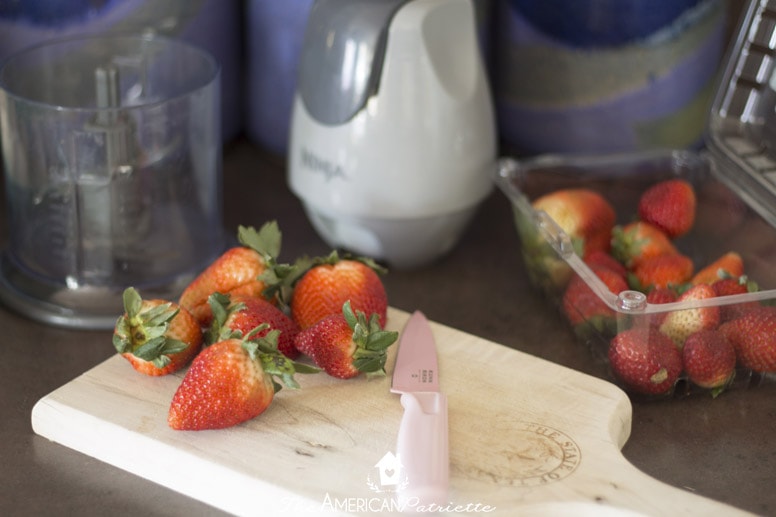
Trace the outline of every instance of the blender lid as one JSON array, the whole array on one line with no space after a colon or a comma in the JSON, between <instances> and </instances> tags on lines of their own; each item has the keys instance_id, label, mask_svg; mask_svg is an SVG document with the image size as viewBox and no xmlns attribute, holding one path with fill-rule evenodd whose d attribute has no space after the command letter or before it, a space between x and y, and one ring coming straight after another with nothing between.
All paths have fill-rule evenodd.
<instances>
[{"instance_id":1,"label":"blender lid","mask_svg":"<svg viewBox=\"0 0 776 517\"><path fill-rule=\"evenodd\" d=\"M776 1L749 0L742 13L738 31L731 43L708 121L706 143L716 173L754 209L771 224L776 226Z\"/></svg>"},{"instance_id":2,"label":"blender lid","mask_svg":"<svg viewBox=\"0 0 776 517\"><path fill-rule=\"evenodd\" d=\"M365 106L368 99L377 92L390 21L397 10L410 0L317 0L310 11L299 62L298 89L304 104L311 116L322 124L338 125L348 121Z\"/></svg>"}]
</instances>

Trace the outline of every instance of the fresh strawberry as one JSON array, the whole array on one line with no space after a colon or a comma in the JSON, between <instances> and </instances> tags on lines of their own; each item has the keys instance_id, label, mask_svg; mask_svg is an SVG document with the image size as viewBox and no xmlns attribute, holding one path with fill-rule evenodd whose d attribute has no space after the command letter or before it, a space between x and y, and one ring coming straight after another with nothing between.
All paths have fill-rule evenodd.
<instances>
[{"instance_id":1,"label":"fresh strawberry","mask_svg":"<svg viewBox=\"0 0 776 517\"><path fill-rule=\"evenodd\" d=\"M682 361L680 352L671 340L653 328L647 327L635 327L619 333L612 339L608 354L610 365L615 376L627 387L637 393L647 395L665 395L671 392L682 370Z\"/></svg>"},{"instance_id":2,"label":"fresh strawberry","mask_svg":"<svg viewBox=\"0 0 776 517\"><path fill-rule=\"evenodd\" d=\"M776 307L770 306L762 306L747 312L738 318L722 324L719 329L734 345L739 362L744 366L758 372L776 372Z\"/></svg>"},{"instance_id":3,"label":"fresh strawberry","mask_svg":"<svg viewBox=\"0 0 776 517\"><path fill-rule=\"evenodd\" d=\"M688 336L698 331L714 329L720 324L720 310L718 305L709 305L673 311L667 314L658 330L670 338L681 351ZM677 302L701 302L715 297L714 290L708 284L700 284L691 287L679 296Z\"/></svg>"},{"instance_id":4,"label":"fresh strawberry","mask_svg":"<svg viewBox=\"0 0 776 517\"><path fill-rule=\"evenodd\" d=\"M659 182L646 190L640 198L638 205L638 215L641 220L652 224L663 230L672 240L687 233L693 227L695 219L697 202L694 188L689 182L681 179L672 179Z\"/></svg>"},{"instance_id":5,"label":"fresh strawberry","mask_svg":"<svg viewBox=\"0 0 776 517\"><path fill-rule=\"evenodd\" d=\"M297 349L312 358L316 365L323 369L331 376L342 379L349 379L364 373L370 375L385 374L386 349L398 339L398 333L394 331L385 331L379 323L377 314L373 313L368 321L364 313L360 311L354 313L349 300L343 304L341 313L325 317L312 326L300 332L296 340Z\"/></svg>"},{"instance_id":6,"label":"fresh strawberry","mask_svg":"<svg viewBox=\"0 0 776 517\"><path fill-rule=\"evenodd\" d=\"M744 275L743 276L722 278L710 284L717 297L744 294L758 291L758 285L750 280ZM742 315L752 309L760 306L759 302L755 301L751 301L732 304L720 305L720 318L723 322L728 321Z\"/></svg>"},{"instance_id":7,"label":"fresh strawberry","mask_svg":"<svg viewBox=\"0 0 776 517\"><path fill-rule=\"evenodd\" d=\"M629 277L629 282L632 288L643 292L647 292L655 288L676 287L689 281L693 273L693 263L690 258L682 254L677 253L656 256L644 260L634 269Z\"/></svg>"},{"instance_id":8,"label":"fresh strawberry","mask_svg":"<svg viewBox=\"0 0 776 517\"><path fill-rule=\"evenodd\" d=\"M624 277L627 275L627 270L625 265L624 265L609 253L599 250L595 250L587 255L584 259L584 261L589 267L602 266L607 268L619 274Z\"/></svg>"},{"instance_id":9,"label":"fresh strawberry","mask_svg":"<svg viewBox=\"0 0 776 517\"><path fill-rule=\"evenodd\" d=\"M668 254L672 255L678 252L672 241L664 231L654 225L641 221L637 221L623 226L618 225L612 231L612 255L630 269L634 269L644 261L656 256Z\"/></svg>"},{"instance_id":10,"label":"fresh strawberry","mask_svg":"<svg viewBox=\"0 0 776 517\"><path fill-rule=\"evenodd\" d=\"M291 315L302 331L310 327L320 320L332 314L341 314L343 304L350 299L354 311L360 311L366 314L377 313L381 327L386 324L388 303L386 291L379 274L384 274L385 270L375 263L367 259L340 258L335 250L328 256L315 259L312 265L295 284L290 306Z\"/></svg>"},{"instance_id":11,"label":"fresh strawberry","mask_svg":"<svg viewBox=\"0 0 776 517\"><path fill-rule=\"evenodd\" d=\"M647 303L656 305L675 302L677 300L678 296L677 292L673 289L666 287L661 287L650 290L646 298ZM669 312L659 312L653 314L650 321L651 325L658 327L662 324Z\"/></svg>"},{"instance_id":12,"label":"fresh strawberry","mask_svg":"<svg viewBox=\"0 0 776 517\"><path fill-rule=\"evenodd\" d=\"M262 324L266 324L267 328L254 335L261 338L274 329L279 331L278 342L278 350L287 357L294 359L298 357L299 353L294 344L295 338L299 331L299 327L291 318L275 305L260 297L240 295L231 296L215 293L208 298L214 318L206 334L206 343L211 344L232 337L241 337L247 335Z\"/></svg>"},{"instance_id":13,"label":"fresh strawberry","mask_svg":"<svg viewBox=\"0 0 776 517\"><path fill-rule=\"evenodd\" d=\"M294 373L309 373L317 370L295 363L278 352L276 346L277 330L272 330L266 336L256 339L249 335L242 339L230 338L206 347L194 360L174 395L169 408L168 425L175 430L191 430L220 429L236 425L251 419L265 411L272 401L276 392L282 388L273 378L278 377L288 388L299 388L298 384L293 377Z\"/></svg>"},{"instance_id":14,"label":"fresh strawberry","mask_svg":"<svg viewBox=\"0 0 776 517\"><path fill-rule=\"evenodd\" d=\"M174 303L159 299L143 300L137 290L131 287L124 290L123 301L125 312L118 320L115 326L112 341L115 348L138 371L147 375L156 376L165 375L176 371L186 366L201 349L203 338L199 324L188 311Z\"/></svg>"},{"instance_id":15,"label":"fresh strawberry","mask_svg":"<svg viewBox=\"0 0 776 517\"><path fill-rule=\"evenodd\" d=\"M756 292L757 288L756 284L749 281L745 275L734 277L723 276L710 284L716 295L717 296L726 296L731 295L746 294L750 292Z\"/></svg>"},{"instance_id":16,"label":"fresh strawberry","mask_svg":"<svg viewBox=\"0 0 776 517\"><path fill-rule=\"evenodd\" d=\"M731 383L735 375L736 361L735 348L725 335L717 330L701 330L690 335L686 340L682 351L682 355L685 371L690 381L703 388L712 390L712 394L715 398Z\"/></svg>"},{"instance_id":17,"label":"fresh strawberry","mask_svg":"<svg viewBox=\"0 0 776 517\"><path fill-rule=\"evenodd\" d=\"M254 228L239 226L238 231L238 239L242 245L227 250L192 281L183 292L179 300L180 305L188 309L197 319L203 327L210 326L212 314L208 299L211 294L218 292L223 294L261 297L268 286L264 279L279 253L281 244L281 234L275 221L264 224L257 232Z\"/></svg>"},{"instance_id":18,"label":"fresh strawberry","mask_svg":"<svg viewBox=\"0 0 776 517\"><path fill-rule=\"evenodd\" d=\"M744 273L744 266L742 258L738 253L732 251L726 253L696 273L690 281L694 284L704 283L711 284L723 278L734 277L741 277Z\"/></svg>"},{"instance_id":19,"label":"fresh strawberry","mask_svg":"<svg viewBox=\"0 0 776 517\"><path fill-rule=\"evenodd\" d=\"M584 257L595 250L610 251L611 232L615 222L616 216L614 209L606 199L598 193L588 188L556 190L537 199L531 204L536 211L544 211L571 238L577 254Z\"/></svg>"},{"instance_id":20,"label":"fresh strawberry","mask_svg":"<svg viewBox=\"0 0 776 517\"><path fill-rule=\"evenodd\" d=\"M616 332L616 313L588 285L582 277L574 274L562 296L562 312L577 333L583 333L587 331L586 325L590 325L600 333L608 334ZM592 266L591 269L613 294L617 294L629 288L623 275L606 267L600 266Z\"/></svg>"}]
</instances>

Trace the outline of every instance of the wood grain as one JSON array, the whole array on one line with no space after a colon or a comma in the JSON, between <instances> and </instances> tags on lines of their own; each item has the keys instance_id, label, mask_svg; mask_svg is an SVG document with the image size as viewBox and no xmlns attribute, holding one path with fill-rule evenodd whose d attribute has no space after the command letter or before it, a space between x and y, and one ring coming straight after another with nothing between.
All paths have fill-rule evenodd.
<instances>
[{"instance_id":1,"label":"wood grain","mask_svg":"<svg viewBox=\"0 0 776 517\"><path fill-rule=\"evenodd\" d=\"M167 407L184 373L157 379L136 374L124 359L116 355L41 399L32 410L33 431L51 440L185 494L227 512L239 515L325 514L366 515L396 511L392 485L383 480L378 462L393 451L402 411L397 395L389 393L390 377L340 381L322 374L298 376L302 390L282 389L266 412L250 422L225 430L192 432L172 431L166 424ZM620 451L631 431L631 406L625 393L610 383L432 322L438 348L442 388L449 398L451 477L450 507L417 509L431 513L513 515L518 507L522 515L589 515L744 514L736 509L665 484L643 474L625 460ZM389 308L388 327L400 331L409 314ZM396 346L391 348L387 370L391 374Z\"/></svg>"}]
</instances>

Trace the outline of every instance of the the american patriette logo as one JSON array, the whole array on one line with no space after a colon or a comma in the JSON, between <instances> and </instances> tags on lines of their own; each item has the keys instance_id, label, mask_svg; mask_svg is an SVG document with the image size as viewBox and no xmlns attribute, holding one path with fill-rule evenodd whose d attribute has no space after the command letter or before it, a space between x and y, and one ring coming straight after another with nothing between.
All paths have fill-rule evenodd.
<instances>
[{"instance_id":1,"label":"the american patriette logo","mask_svg":"<svg viewBox=\"0 0 776 517\"><path fill-rule=\"evenodd\" d=\"M372 491L379 492L393 492L407 485L407 478L399 457L388 451L374 466L374 469L370 472L367 478L367 484Z\"/></svg>"}]
</instances>

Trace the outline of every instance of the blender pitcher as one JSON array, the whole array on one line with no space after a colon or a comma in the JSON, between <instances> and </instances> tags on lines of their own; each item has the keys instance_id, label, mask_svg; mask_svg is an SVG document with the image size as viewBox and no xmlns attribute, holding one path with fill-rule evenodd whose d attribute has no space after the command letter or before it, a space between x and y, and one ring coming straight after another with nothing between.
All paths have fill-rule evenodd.
<instances>
[{"instance_id":1,"label":"blender pitcher","mask_svg":"<svg viewBox=\"0 0 776 517\"><path fill-rule=\"evenodd\" d=\"M122 311L121 292L133 285L147 297L175 299L190 280L222 251L221 196L221 151L218 65L210 55L183 42L157 37L115 35L60 40L25 50L7 60L0 71L0 123L5 177L8 241L0 262L0 299L25 315L49 323L73 327L111 328Z\"/></svg>"}]
</instances>

